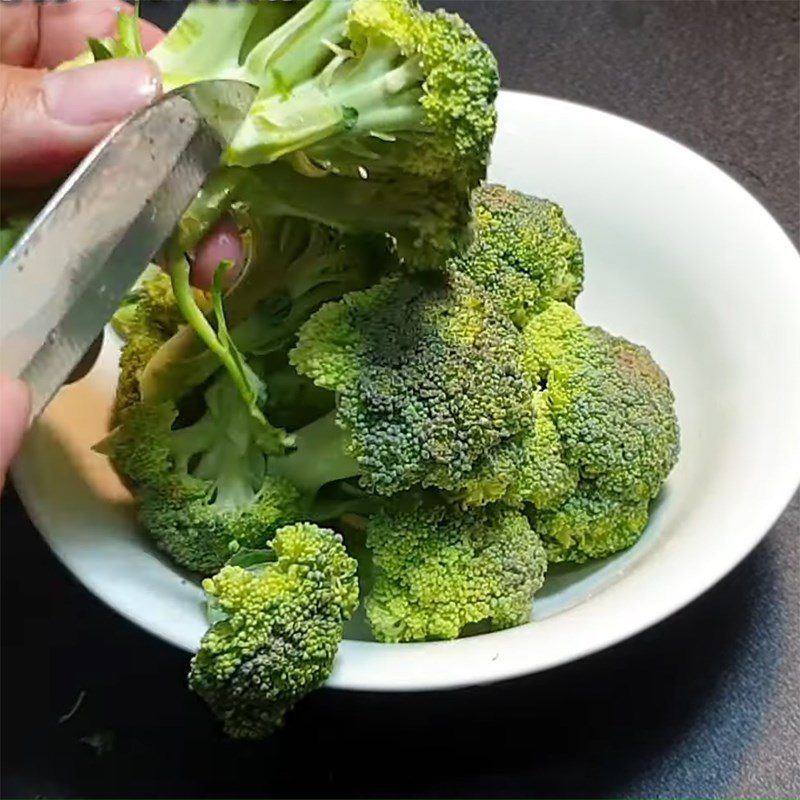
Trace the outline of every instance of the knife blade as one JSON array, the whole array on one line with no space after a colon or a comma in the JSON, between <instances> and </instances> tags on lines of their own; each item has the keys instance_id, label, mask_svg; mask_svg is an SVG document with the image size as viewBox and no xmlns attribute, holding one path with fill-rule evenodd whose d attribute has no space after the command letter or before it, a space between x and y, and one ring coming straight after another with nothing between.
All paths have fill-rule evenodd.
<instances>
[{"instance_id":1,"label":"knife blade","mask_svg":"<svg viewBox=\"0 0 800 800\"><path fill-rule=\"evenodd\" d=\"M34 416L39 414L72 372L134 284L177 225L180 218L209 175L220 164L220 157L254 100L256 88L235 80L201 82L174 90L111 131L80 164L41 211L0 265L0 373L24 380L32 389Z\"/></svg>"}]
</instances>

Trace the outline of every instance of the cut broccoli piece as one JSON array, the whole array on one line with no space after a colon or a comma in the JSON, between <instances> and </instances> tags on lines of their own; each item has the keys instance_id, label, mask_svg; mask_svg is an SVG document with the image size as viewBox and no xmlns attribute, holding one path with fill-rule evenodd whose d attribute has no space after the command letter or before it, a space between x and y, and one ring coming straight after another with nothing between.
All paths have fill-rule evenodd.
<instances>
[{"instance_id":1,"label":"cut broccoli piece","mask_svg":"<svg viewBox=\"0 0 800 800\"><path fill-rule=\"evenodd\" d=\"M343 623L352 616L358 601L357 564L347 555L340 535L304 522L279 529L262 559L250 557L248 567L229 565L204 583L215 622L203 638L198 653L192 658L189 685L207 702L229 735L240 738L262 738L281 724L287 711L307 694L322 685L330 673L343 633Z\"/></svg>"},{"instance_id":2,"label":"cut broccoli piece","mask_svg":"<svg viewBox=\"0 0 800 800\"><path fill-rule=\"evenodd\" d=\"M584 263L581 242L567 221L561 208L552 202L532 197L499 185L484 185L473 191L474 221L474 238L468 249L448 262L448 268L465 273L490 293L495 304L521 328L547 300L559 300L572 304L582 288Z\"/></svg>"},{"instance_id":3,"label":"cut broccoli piece","mask_svg":"<svg viewBox=\"0 0 800 800\"><path fill-rule=\"evenodd\" d=\"M674 408L674 398L667 378L646 349L597 328L586 328L571 339L564 354L552 364L547 381L547 399L561 439L565 460L579 466L582 476L595 481L598 489L637 499L647 499L654 496L676 462L679 448L678 424Z\"/></svg>"},{"instance_id":4,"label":"cut broccoli piece","mask_svg":"<svg viewBox=\"0 0 800 800\"><path fill-rule=\"evenodd\" d=\"M110 456L117 469L137 486L140 521L159 547L166 551L179 565L206 575L220 568L234 547L263 547L275 529L302 516L299 493L288 481L266 474L267 455L277 449L274 439L252 418L226 373L220 373L205 393L206 412L195 424L176 428L177 409L172 403L137 403L120 414L120 425L95 449Z\"/></svg>"},{"instance_id":5,"label":"cut broccoli piece","mask_svg":"<svg viewBox=\"0 0 800 800\"><path fill-rule=\"evenodd\" d=\"M521 365L522 337L504 316L495 312L487 295L463 274L430 275L425 279L388 278L371 289L347 295L342 301L323 306L302 328L290 358L297 370L338 395L337 421L346 433L345 446L361 467L361 484L371 491L387 495L418 486L460 491L488 449L523 429L532 416L536 398L530 382L523 375ZM294 457L299 459L304 450L300 444ZM318 459L312 448L307 459Z\"/></svg>"},{"instance_id":6,"label":"cut broccoli piece","mask_svg":"<svg viewBox=\"0 0 800 800\"><path fill-rule=\"evenodd\" d=\"M313 0L254 48L247 60L267 66L259 94L228 150L227 163L248 166L294 155L324 169L355 176L413 174L435 181L452 180L470 189L483 178L496 122L494 104L499 84L496 64L491 53L459 17L441 12L425 13L414 0Z\"/></svg>"},{"instance_id":7,"label":"cut broccoli piece","mask_svg":"<svg viewBox=\"0 0 800 800\"><path fill-rule=\"evenodd\" d=\"M679 449L679 429L670 382L646 349L599 329L584 326L573 309L555 302L525 328L527 368L540 382L545 413L551 419L559 437L552 450L554 461L546 472L555 479L560 475L579 476L577 490L565 499L560 491L537 496L533 491L525 498L537 508L532 517L547 546L550 559L578 561L609 554L633 544L644 529L647 519L649 501L655 496L677 460Z\"/></svg>"},{"instance_id":8,"label":"cut broccoli piece","mask_svg":"<svg viewBox=\"0 0 800 800\"><path fill-rule=\"evenodd\" d=\"M544 548L523 514L511 509L495 506L468 512L440 505L409 510L389 507L369 518L366 543L372 553L374 565L374 586L366 602L367 616L375 638L383 642L401 642L457 638L469 624L484 623L492 630L516 626L529 620L533 595L543 585L547 564Z\"/></svg>"},{"instance_id":9,"label":"cut broccoli piece","mask_svg":"<svg viewBox=\"0 0 800 800\"><path fill-rule=\"evenodd\" d=\"M567 561L581 563L593 558L601 558L630 547L638 540L647 525L649 513L649 498L628 500L600 489L590 481L584 481L572 495L561 505L551 510L531 510L529 514L535 527L546 547L548 559L553 562Z\"/></svg>"}]
</instances>

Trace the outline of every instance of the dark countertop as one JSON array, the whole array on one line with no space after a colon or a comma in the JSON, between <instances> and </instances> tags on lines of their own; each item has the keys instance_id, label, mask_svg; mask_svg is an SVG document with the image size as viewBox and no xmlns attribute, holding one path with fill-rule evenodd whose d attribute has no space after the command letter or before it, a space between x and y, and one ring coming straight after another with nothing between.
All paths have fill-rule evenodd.
<instances>
[{"instance_id":1,"label":"dark countertop","mask_svg":"<svg viewBox=\"0 0 800 800\"><path fill-rule=\"evenodd\" d=\"M258 746L225 741L199 701L185 689L186 656L126 623L80 587L50 555L11 490L2 505L2 795L10 797L412 796L429 797L800 797L800 547L800 494L754 553L721 584L674 618L611 650L551 672L485 688L424 695L382 695L322 691L301 703L282 732ZM798 2L646 2L642 3L448 2L474 25L497 53L505 86L571 99L621 114L673 136L719 164L761 199L797 242L800 206L798 182L799 123ZM105 730L114 734L111 751L99 756L80 739ZM145 14L164 23L179 12L180 3L145 5ZM69 722L57 724L83 689L84 703Z\"/></svg>"}]
</instances>

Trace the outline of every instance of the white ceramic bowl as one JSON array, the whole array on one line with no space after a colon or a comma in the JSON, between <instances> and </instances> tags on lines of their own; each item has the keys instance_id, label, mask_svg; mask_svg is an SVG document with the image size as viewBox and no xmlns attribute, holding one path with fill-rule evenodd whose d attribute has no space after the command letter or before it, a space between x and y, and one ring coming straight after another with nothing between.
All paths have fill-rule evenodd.
<instances>
[{"instance_id":1,"label":"white ceramic bowl","mask_svg":"<svg viewBox=\"0 0 800 800\"><path fill-rule=\"evenodd\" d=\"M682 453L640 542L629 551L580 569L554 570L534 605L533 622L515 629L449 642L386 646L358 639L358 625L342 645L329 685L346 689L393 690L437 689L487 682L553 667L619 642L674 613L717 582L752 550L782 511L800 480L800 258L785 234L760 204L722 171L686 148L644 127L596 110L549 98L502 92L490 179L559 202L584 241L588 279L577 306L587 320L648 346L672 380L682 432ZM199 587L167 563L135 529L129 496L104 459L89 449L103 435L116 379L117 342L108 335L100 360L86 379L62 391L33 432L15 471L16 485L31 516L59 558L91 591L132 621L186 650L194 650L206 626Z\"/></svg>"}]
</instances>

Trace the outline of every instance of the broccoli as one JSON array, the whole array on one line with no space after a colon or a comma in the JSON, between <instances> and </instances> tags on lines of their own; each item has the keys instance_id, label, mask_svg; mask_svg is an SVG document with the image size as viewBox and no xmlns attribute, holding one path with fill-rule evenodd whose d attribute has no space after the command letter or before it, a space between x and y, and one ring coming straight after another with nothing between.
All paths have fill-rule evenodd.
<instances>
[{"instance_id":1,"label":"broccoli","mask_svg":"<svg viewBox=\"0 0 800 800\"><path fill-rule=\"evenodd\" d=\"M497 67L492 54L460 17L423 11L416 0L312 0L281 9L272 3L224 8L196 4L189 7L172 33L148 55L160 66L169 87L209 78L236 78L259 86L257 97L226 151L222 170L196 199L164 250L175 296L184 318L234 379L253 416L263 423L264 386L253 375L228 331L221 304L215 309L216 329L192 302L188 253L228 208L253 201L253 186L262 185L261 197L275 196L296 215L327 223L345 232L378 232L391 237L401 257L415 264L443 259L468 241L470 191L484 178L496 123ZM142 54L136 23L121 19L116 43L104 46L102 58ZM291 169L260 175L224 167L274 165L280 159ZM348 199L336 207L339 195Z\"/></svg>"},{"instance_id":2,"label":"broccoli","mask_svg":"<svg viewBox=\"0 0 800 800\"><path fill-rule=\"evenodd\" d=\"M261 87L258 95L226 154L227 164L248 166L291 156L296 164L353 176L413 174L437 181L452 180L471 189L483 178L496 122L494 105L499 83L494 56L459 17L441 12L425 13L414 0L311 0L285 23L260 41L249 53L241 74Z\"/></svg>"},{"instance_id":3,"label":"broccoli","mask_svg":"<svg viewBox=\"0 0 800 800\"><path fill-rule=\"evenodd\" d=\"M300 494L288 481L265 473L268 454L283 447L252 418L229 377L222 371L205 391L205 413L197 422L181 425L177 408L171 403L137 403L121 413L118 427L94 449L109 456L118 470L136 486L140 520L157 545L183 567L207 575L224 565L233 548L263 546L277 527L301 518Z\"/></svg>"},{"instance_id":4,"label":"broccoli","mask_svg":"<svg viewBox=\"0 0 800 800\"><path fill-rule=\"evenodd\" d=\"M370 491L386 495L415 487L437 487L451 492L461 489L484 454L504 439L522 430L532 416L536 396L521 367L522 336L503 315L496 313L488 296L464 274L434 274L418 278L390 277L370 289L346 295L341 301L322 306L301 329L296 347L290 352L291 364L318 384L337 393L336 421L341 428L341 447L359 463L361 484ZM297 451L289 456L301 477L307 460L309 475L320 473L322 447L331 448L331 436L317 447L314 438L298 442Z\"/></svg>"},{"instance_id":5,"label":"broccoli","mask_svg":"<svg viewBox=\"0 0 800 800\"><path fill-rule=\"evenodd\" d=\"M342 637L344 622L352 616L358 601L357 564L346 552L340 535L305 522L279 528L265 553L246 553L241 566L232 563L202 583L209 599L209 616L213 622L191 664L189 686L207 702L229 735L241 738L263 737L281 724L287 711L306 694L320 686L329 675Z\"/></svg>"},{"instance_id":6,"label":"broccoli","mask_svg":"<svg viewBox=\"0 0 800 800\"><path fill-rule=\"evenodd\" d=\"M390 505L370 518L367 527L367 546L372 554L374 566L374 586L366 602L367 616L375 638L383 642L401 642L456 638L469 625L483 623L493 630L519 625L529 620L533 595L543 584L547 566L544 548L523 513L496 505L467 513L440 503L411 509Z\"/></svg>"},{"instance_id":7,"label":"broccoli","mask_svg":"<svg viewBox=\"0 0 800 800\"><path fill-rule=\"evenodd\" d=\"M532 314L549 300L559 300L573 304L583 285L583 256L581 242L565 218L563 210L557 205L547 200L535 198L499 185L486 184L473 191L474 223L474 239L466 251L450 260L447 267L465 273L490 293L495 304L521 328Z\"/></svg>"},{"instance_id":8,"label":"broccoli","mask_svg":"<svg viewBox=\"0 0 800 800\"><path fill-rule=\"evenodd\" d=\"M342 235L327 226L296 218L264 215L254 208L241 208L237 213L246 235L249 252L243 274L223 299L225 323L229 327L232 346L243 355L265 355L283 351L292 343L299 326L325 301L338 298L347 291L363 288L385 271L393 263L382 237ZM218 338L210 322L203 322L207 336L199 339L193 327L183 327L156 352L141 374L142 397L149 401L176 400L211 377L221 364L216 353L204 347L208 336Z\"/></svg>"},{"instance_id":9,"label":"broccoli","mask_svg":"<svg viewBox=\"0 0 800 800\"><path fill-rule=\"evenodd\" d=\"M601 558L630 547L637 541L646 527L649 515L649 498L637 499L628 499L600 489L591 481L581 481L576 491L561 505L550 509L540 510L533 507L529 508L529 516L546 547L548 559L552 562L568 562L582 563L590 559Z\"/></svg>"},{"instance_id":10,"label":"broccoli","mask_svg":"<svg viewBox=\"0 0 800 800\"><path fill-rule=\"evenodd\" d=\"M646 349L594 327L585 327L574 310L555 302L531 322L524 334L529 343L527 365L543 388L543 402L559 436L551 452L550 476L566 475L568 483L578 478L576 490L565 498L560 491L549 497L529 497L535 507L531 519L547 544L549 559L578 561L610 554L633 544L646 526L649 501L655 496L677 460L679 449L679 430L670 383Z\"/></svg>"},{"instance_id":11,"label":"broccoli","mask_svg":"<svg viewBox=\"0 0 800 800\"><path fill-rule=\"evenodd\" d=\"M141 381L154 356L185 322L175 300L169 276L152 264L124 299L122 305L112 318L112 327L125 340L120 354L120 371L113 415L115 422L124 410L141 400ZM198 290L194 290L194 300L200 309L207 309L209 305L207 296Z\"/></svg>"}]
</instances>

